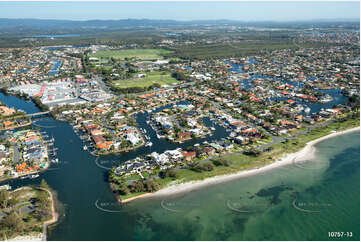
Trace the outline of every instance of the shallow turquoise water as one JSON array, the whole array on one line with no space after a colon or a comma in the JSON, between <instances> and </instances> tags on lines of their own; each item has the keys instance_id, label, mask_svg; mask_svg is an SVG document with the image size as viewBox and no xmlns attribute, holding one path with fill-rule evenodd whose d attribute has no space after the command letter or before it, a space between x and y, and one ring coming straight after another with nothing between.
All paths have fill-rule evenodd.
<instances>
[{"instance_id":1,"label":"shallow turquoise water","mask_svg":"<svg viewBox=\"0 0 361 242\"><path fill-rule=\"evenodd\" d=\"M315 159L297 166L290 165L256 176L245 178L199 190L188 194L151 200L136 201L130 207L136 208L138 217L134 234L134 239L143 240L264 240L329 240L328 231L353 232L353 237L345 237L341 239L359 240L360 214L359 208L360 202L360 150L359 133L355 132L324 141L317 145L317 155Z\"/></svg>"}]
</instances>

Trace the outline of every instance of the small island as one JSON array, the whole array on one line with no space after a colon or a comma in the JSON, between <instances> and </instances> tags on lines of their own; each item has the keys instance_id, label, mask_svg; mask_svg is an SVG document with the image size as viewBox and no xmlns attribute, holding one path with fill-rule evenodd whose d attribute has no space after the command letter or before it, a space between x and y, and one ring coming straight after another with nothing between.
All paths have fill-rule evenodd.
<instances>
[{"instance_id":1,"label":"small island","mask_svg":"<svg viewBox=\"0 0 361 242\"><path fill-rule=\"evenodd\" d=\"M54 207L54 199L51 190L43 179L40 186L26 186L18 188L14 190L6 190L10 187L1 187L0 196L0 236L1 240L17 239L26 240L46 240L46 226L55 222L57 219Z\"/></svg>"}]
</instances>

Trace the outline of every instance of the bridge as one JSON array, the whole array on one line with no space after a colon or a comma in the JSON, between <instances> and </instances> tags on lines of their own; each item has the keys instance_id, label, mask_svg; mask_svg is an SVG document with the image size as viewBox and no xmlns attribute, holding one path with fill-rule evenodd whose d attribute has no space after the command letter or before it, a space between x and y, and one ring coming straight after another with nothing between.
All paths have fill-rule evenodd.
<instances>
[{"instance_id":1,"label":"bridge","mask_svg":"<svg viewBox=\"0 0 361 242\"><path fill-rule=\"evenodd\" d=\"M34 117L44 115L50 113L50 111L44 111L46 112L41 112L29 114L24 115L26 116L29 117Z\"/></svg>"}]
</instances>

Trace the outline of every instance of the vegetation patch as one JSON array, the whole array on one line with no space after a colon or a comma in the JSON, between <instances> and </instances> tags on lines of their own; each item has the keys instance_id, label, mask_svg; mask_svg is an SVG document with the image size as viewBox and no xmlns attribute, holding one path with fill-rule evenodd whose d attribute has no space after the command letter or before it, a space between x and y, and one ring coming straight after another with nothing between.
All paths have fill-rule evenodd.
<instances>
[{"instance_id":1,"label":"vegetation patch","mask_svg":"<svg viewBox=\"0 0 361 242\"><path fill-rule=\"evenodd\" d=\"M151 60L164 59L164 56L172 53L173 52L168 50L162 49L127 49L123 50L112 50L100 51L94 54L89 55L93 57L106 59L111 58L123 60L133 59L144 60Z\"/></svg>"}]
</instances>

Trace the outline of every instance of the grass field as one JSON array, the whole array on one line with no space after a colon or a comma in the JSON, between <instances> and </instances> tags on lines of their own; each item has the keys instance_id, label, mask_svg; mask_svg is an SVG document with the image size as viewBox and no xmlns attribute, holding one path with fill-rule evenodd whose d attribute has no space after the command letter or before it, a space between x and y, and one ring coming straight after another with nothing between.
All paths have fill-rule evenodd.
<instances>
[{"instance_id":1,"label":"grass field","mask_svg":"<svg viewBox=\"0 0 361 242\"><path fill-rule=\"evenodd\" d=\"M157 83L161 85L167 85L177 83L176 79L172 77L170 73L166 73L162 76L162 72L148 72L150 73L145 73L146 77L142 78L138 78L123 80L116 80L111 82L112 86L118 89L120 88L141 87L147 87L152 85L153 84Z\"/></svg>"},{"instance_id":2,"label":"grass field","mask_svg":"<svg viewBox=\"0 0 361 242\"><path fill-rule=\"evenodd\" d=\"M135 58L141 60L146 60L163 59L163 55L170 54L173 52L168 50L162 49L128 49L126 50L116 50L100 51L94 54L89 55L92 57L103 58L112 58L123 60L126 58L130 58L128 59Z\"/></svg>"}]
</instances>

